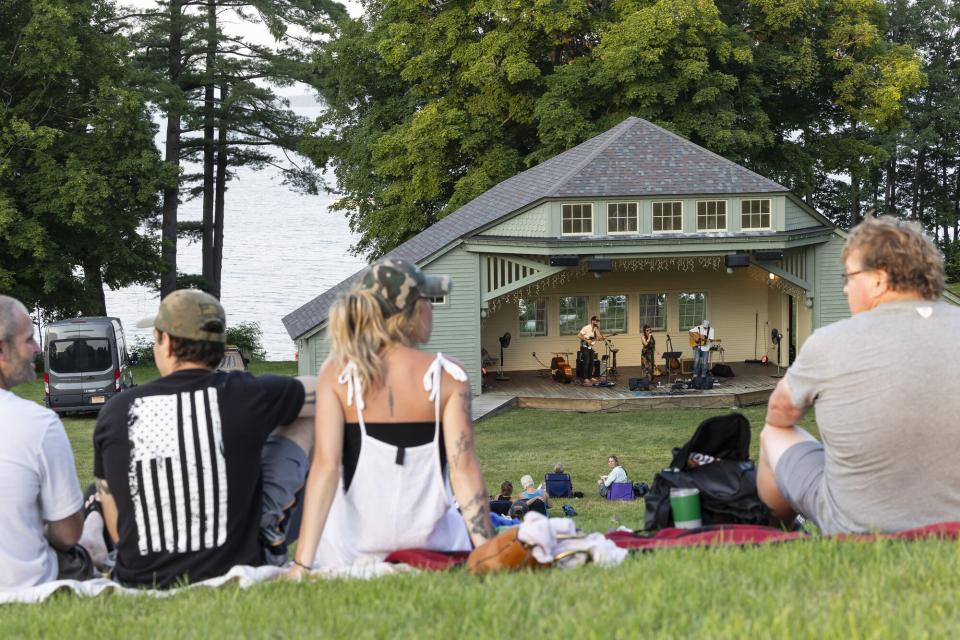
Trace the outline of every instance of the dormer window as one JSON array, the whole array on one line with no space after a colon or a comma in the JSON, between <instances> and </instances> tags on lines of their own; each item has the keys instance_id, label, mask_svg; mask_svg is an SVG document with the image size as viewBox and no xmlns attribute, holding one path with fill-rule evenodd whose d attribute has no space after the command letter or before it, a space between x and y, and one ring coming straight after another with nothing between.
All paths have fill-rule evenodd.
<instances>
[{"instance_id":1,"label":"dormer window","mask_svg":"<svg viewBox=\"0 0 960 640\"><path fill-rule=\"evenodd\" d=\"M574 204L562 204L562 235L591 235L593 232L593 224L592 204L588 203L578 203Z\"/></svg>"},{"instance_id":2,"label":"dormer window","mask_svg":"<svg viewBox=\"0 0 960 640\"><path fill-rule=\"evenodd\" d=\"M636 234L638 230L638 205L634 202L628 203L608 203L607 208L607 228L609 234Z\"/></svg>"},{"instance_id":3,"label":"dormer window","mask_svg":"<svg viewBox=\"0 0 960 640\"><path fill-rule=\"evenodd\" d=\"M683 205L682 201L653 202L653 232L682 232Z\"/></svg>"},{"instance_id":4,"label":"dormer window","mask_svg":"<svg viewBox=\"0 0 960 640\"><path fill-rule=\"evenodd\" d=\"M724 231L727 227L726 200L697 201L697 231Z\"/></svg>"},{"instance_id":5,"label":"dormer window","mask_svg":"<svg viewBox=\"0 0 960 640\"><path fill-rule=\"evenodd\" d=\"M771 199L746 199L741 201L741 228L744 230L761 230L770 229L771 225Z\"/></svg>"}]
</instances>

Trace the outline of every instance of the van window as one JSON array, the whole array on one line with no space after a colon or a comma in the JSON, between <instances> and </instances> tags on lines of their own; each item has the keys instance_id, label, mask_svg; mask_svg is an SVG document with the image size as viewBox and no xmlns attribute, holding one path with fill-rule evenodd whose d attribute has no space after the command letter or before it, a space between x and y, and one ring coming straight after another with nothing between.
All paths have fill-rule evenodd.
<instances>
[{"instance_id":1,"label":"van window","mask_svg":"<svg viewBox=\"0 0 960 640\"><path fill-rule=\"evenodd\" d=\"M103 371L111 368L112 364L108 340L104 339L82 339L58 340L49 345L49 356L50 370L59 373L79 373L91 371Z\"/></svg>"}]
</instances>

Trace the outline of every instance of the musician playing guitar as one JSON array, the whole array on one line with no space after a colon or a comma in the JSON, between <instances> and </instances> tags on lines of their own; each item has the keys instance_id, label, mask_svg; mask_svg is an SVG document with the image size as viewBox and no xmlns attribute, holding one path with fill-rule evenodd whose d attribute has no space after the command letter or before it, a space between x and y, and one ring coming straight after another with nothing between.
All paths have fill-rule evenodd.
<instances>
[{"instance_id":1,"label":"musician playing guitar","mask_svg":"<svg viewBox=\"0 0 960 640\"><path fill-rule=\"evenodd\" d=\"M694 351L694 379L699 378L701 382L705 381L708 374L708 362L711 343L714 341L714 330L710 325L709 320L704 319L700 325L693 327L689 330L689 335L690 345Z\"/></svg>"},{"instance_id":2,"label":"musician playing guitar","mask_svg":"<svg viewBox=\"0 0 960 640\"><path fill-rule=\"evenodd\" d=\"M598 339L604 339L599 329L599 318L596 316L592 316L589 323L582 328L578 334L580 341L580 352L582 364L582 378L584 386L594 386L599 380L593 378L595 353L593 347Z\"/></svg>"}]
</instances>

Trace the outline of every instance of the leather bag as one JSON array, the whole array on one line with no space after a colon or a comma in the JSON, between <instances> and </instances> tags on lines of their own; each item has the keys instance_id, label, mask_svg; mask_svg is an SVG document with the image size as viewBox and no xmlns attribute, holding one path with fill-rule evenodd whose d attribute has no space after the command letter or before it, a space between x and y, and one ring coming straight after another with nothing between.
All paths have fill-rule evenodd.
<instances>
[{"instance_id":1,"label":"leather bag","mask_svg":"<svg viewBox=\"0 0 960 640\"><path fill-rule=\"evenodd\" d=\"M468 571L476 575L497 571L518 569L526 567L550 566L538 563L534 557L531 548L518 539L519 527L512 527L507 529L473 550L468 557L466 566Z\"/></svg>"}]
</instances>

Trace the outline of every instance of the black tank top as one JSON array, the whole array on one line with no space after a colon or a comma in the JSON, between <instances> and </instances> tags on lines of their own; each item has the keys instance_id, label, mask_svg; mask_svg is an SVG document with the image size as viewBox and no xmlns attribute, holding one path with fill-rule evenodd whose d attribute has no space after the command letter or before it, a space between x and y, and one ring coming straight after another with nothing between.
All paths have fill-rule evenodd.
<instances>
[{"instance_id":1,"label":"black tank top","mask_svg":"<svg viewBox=\"0 0 960 640\"><path fill-rule=\"evenodd\" d=\"M402 463L402 449L429 444L433 439L436 425L433 421L421 422L365 423L368 435L380 441L398 448L398 463ZM344 479L344 491L348 490L356 470L360 452L362 439L358 422L345 423L344 441L342 456ZM446 473L446 456L443 431L441 424L439 436L439 455L442 475Z\"/></svg>"}]
</instances>

